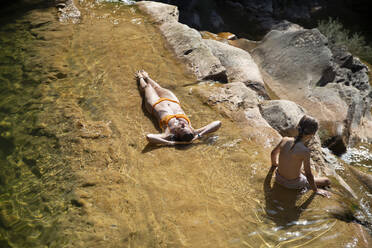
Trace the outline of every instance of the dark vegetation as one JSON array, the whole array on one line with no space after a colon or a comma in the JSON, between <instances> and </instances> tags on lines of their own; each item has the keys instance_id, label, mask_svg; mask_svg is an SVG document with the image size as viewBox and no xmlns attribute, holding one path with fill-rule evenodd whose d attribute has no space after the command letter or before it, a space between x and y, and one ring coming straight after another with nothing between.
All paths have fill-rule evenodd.
<instances>
[{"instance_id":1,"label":"dark vegetation","mask_svg":"<svg viewBox=\"0 0 372 248\"><path fill-rule=\"evenodd\" d=\"M331 18L326 20L319 21L317 28L321 31L320 32L326 36L331 46L341 46L346 47L349 52L365 61L367 61L370 65L372 62L372 47L368 45L364 36L359 33L353 33L349 30L344 27L339 20L335 20Z\"/></svg>"}]
</instances>

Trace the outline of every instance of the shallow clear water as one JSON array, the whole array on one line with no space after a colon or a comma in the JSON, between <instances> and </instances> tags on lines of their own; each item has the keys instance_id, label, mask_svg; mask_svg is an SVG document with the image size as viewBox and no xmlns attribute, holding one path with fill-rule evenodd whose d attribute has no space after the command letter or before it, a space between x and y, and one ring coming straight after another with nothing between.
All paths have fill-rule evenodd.
<instances>
[{"instance_id":1,"label":"shallow clear water","mask_svg":"<svg viewBox=\"0 0 372 248\"><path fill-rule=\"evenodd\" d=\"M341 202L347 210L359 202L350 200L341 186L334 186L335 197L328 199L311 196L311 191L299 197L296 193L270 184L269 163L270 149L247 138L253 130L232 121L205 104L194 94L195 90L207 90L218 85L198 86L182 64L174 58L155 26L136 7L115 3L102 3L84 0L78 2L83 17L80 24L57 23L55 8L37 8L2 25L0 29L0 75L1 85L0 116L0 159L2 167L0 182L3 186L0 192L0 246L29 247L164 247L333 247L365 247L370 238L360 225L344 222L332 217L328 211L339 208ZM146 133L159 133L156 122L145 112L133 73L140 68L147 70L153 79L176 93L195 128L218 119L222 121L222 128L215 134L192 146L180 147L150 147L144 138ZM352 181L353 188L361 186Z\"/></svg>"}]
</instances>

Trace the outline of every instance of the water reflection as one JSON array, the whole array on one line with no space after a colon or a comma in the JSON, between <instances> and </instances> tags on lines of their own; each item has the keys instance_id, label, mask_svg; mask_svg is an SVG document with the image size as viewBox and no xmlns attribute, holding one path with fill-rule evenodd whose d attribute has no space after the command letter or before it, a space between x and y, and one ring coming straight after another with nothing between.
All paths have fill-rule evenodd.
<instances>
[{"instance_id":1,"label":"water reflection","mask_svg":"<svg viewBox=\"0 0 372 248\"><path fill-rule=\"evenodd\" d=\"M269 171L264 181L264 186L265 200L266 206L265 210L268 216L275 222L277 226L285 228L297 223L302 213L310 204L315 197L314 193L309 196L307 200L300 205L297 206L296 203L302 195L302 190L288 189L275 182L271 187L271 181L273 173L276 168L272 166Z\"/></svg>"}]
</instances>

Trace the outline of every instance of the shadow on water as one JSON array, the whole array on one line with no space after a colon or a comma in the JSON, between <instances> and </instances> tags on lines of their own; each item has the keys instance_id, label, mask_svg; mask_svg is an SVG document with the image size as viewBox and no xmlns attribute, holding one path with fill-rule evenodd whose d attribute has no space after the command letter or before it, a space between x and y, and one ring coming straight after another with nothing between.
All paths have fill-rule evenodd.
<instances>
[{"instance_id":1,"label":"shadow on water","mask_svg":"<svg viewBox=\"0 0 372 248\"><path fill-rule=\"evenodd\" d=\"M51 0L6 0L2 1L2 7L0 10L0 27L20 18L28 12L32 10L39 9L44 9L52 7L55 5L55 1Z\"/></svg>"},{"instance_id":2,"label":"shadow on water","mask_svg":"<svg viewBox=\"0 0 372 248\"><path fill-rule=\"evenodd\" d=\"M13 151L15 147L13 142L11 140L1 137L0 138L0 156L4 156L5 157L11 154ZM2 153L4 154L1 154Z\"/></svg>"},{"instance_id":3,"label":"shadow on water","mask_svg":"<svg viewBox=\"0 0 372 248\"><path fill-rule=\"evenodd\" d=\"M314 198L316 194L312 194L305 202L298 206L296 205L296 201L302 196L301 191L299 190L288 189L276 183L271 186L271 179L275 170L275 167L271 167L265 179L264 184L264 189L266 206L265 210L267 214L278 226L287 227L291 225L300 218L302 213L310 204Z\"/></svg>"},{"instance_id":4,"label":"shadow on water","mask_svg":"<svg viewBox=\"0 0 372 248\"><path fill-rule=\"evenodd\" d=\"M191 144L184 144L177 145L175 146L171 145L168 147L173 147L178 150L187 150L192 148L193 147L197 146L210 144L207 139L203 139L202 141L195 143L197 142L195 142ZM165 145L159 145L148 143L147 144L142 151L142 153L146 153L159 149L163 148L164 150Z\"/></svg>"}]
</instances>

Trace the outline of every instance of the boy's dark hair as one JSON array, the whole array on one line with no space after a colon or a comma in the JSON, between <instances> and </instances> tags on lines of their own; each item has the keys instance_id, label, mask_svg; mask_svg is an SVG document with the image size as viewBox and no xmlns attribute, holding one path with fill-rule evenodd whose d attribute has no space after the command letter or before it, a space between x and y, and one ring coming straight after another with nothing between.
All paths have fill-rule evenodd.
<instances>
[{"instance_id":1,"label":"boy's dark hair","mask_svg":"<svg viewBox=\"0 0 372 248\"><path fill-rule=\"evenodd\" d=\"M318 129L318 123L316 119L306 115L304 115L300 120L297 126L298 132L298 134L291 148L291 149L301 140L304 135L315 134Z\"/></svg>"}]
</instances>

